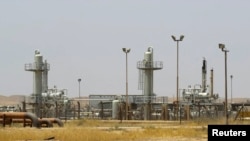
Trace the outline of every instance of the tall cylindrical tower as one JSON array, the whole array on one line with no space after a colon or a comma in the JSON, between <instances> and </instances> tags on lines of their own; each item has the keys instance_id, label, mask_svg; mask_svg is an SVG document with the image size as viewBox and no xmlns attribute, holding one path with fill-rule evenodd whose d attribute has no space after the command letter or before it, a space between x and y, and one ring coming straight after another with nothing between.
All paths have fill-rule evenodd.
<instances>
[{"instance_id":1,"label":"tall cylindrical tower","mask_svg":"<svg viewBox=\"0 0 250 141\"><path fill-rule=\"evenodd\" d=\"M206 92L207 88L206 83L207 79L206 75L207 77L207 64L205 58L203 59L202 72L202 92Z\"/></svg>"},{"instance_id":2,"label":"tall cylindrical tower","mask_svg":"<svg viewBox=\"0 0 250 141\"><path fill-rule=\"evenodd\" d=\"M151 100L154 95L153 88L153 72L154 70L158 70L163 68L163 63L159 61L155 62L153 60L153 48L151 47L149 47L147 51L144 53L144 57L143 61L139 61L137 64L137 68L143 72L141 77L143 77L142 80L141 84L143 84L142 88L144 97L144 102L145 100L144 107L144 120L150 120L150 110Z\"/></svg>"},{"instance_id":3,"label":"tall cylindrical tower","mask_svg":"<svg viewBox=\"0 0 250 141\"><path fill-rule=\"evenodd\" d=\"M45 93L48 91L48 70L49 70L48 66L49 66L47 62L47 60L45 60L44 63L44 70L42 74L42 92Z\"/></svg>"},{"instance_id":4,"label":"tall cylindrical tower","mask_svg":"<svg viewBox=\"0 0 250 141\"><path fill-rule=\"evenodd\" d=\"M34 109L33 109L35 114L39 117L43 116L42 115L41 111L42 105L42 100L43 84L43 73L46 69L47 72L49 69L49 65L46 61L46 63L43 62L43 57L37 49L35 52L34 59L34 63L25 64L25 70L28 71L32 71L33 73L33 94L32 94L34 98L35 102L33 103ZM47 81L47 80L47 78L44 80ZM47 77L47 75L45 75L46 77ZM46 81L46 85L47 85L47 83ZM44 86L46 87L48 86Z\"/></svg>"},{"instance_id":5,"label":"tall cylindrical tower","mask_svg":"<svg viewBox=\"0 0 250 141\"><path fill-rule=\"evenodd\" d=\"M33 92L36 96L40 97L40 96L42 92L42 71L44 70L43 61L43 56L39 53L41 52L37 51L35 53L33 67L34 65L35 70L34 71L34 77L33 77L34 79Z\"/></svg>"},{"instance_id":6,"label":"tall cylindrical tower","mask_svg":"<svg viewBox=\"0 0 250 141\"><path fill-rule=\"evenodd\" d=\"M210 89L210 96L213 97L214 96L213 93L213 76L214 78L213 73L213 69L210 70L211 73L210 76L211 74L210 79L210 86L211 84Z\"/></svg>"},{"instance_id":7,"label":"tall cylindrical tower","mask_svg":"<svg viewBox=\"0 0 250 141\"><path fill-rule=\"evenodd\" d=\"M153 69L149 69L144 71L144 96L149 99L145 99L149 101L147 102L151 102L150 98L151 98L152 95L153 97ZM146 67L148 68L152 68L153 66L153 50L152 48L148 48L148 52L147 50L144 54L144 60L143 60L145 64Z\"/></svg>"}]
</instances>

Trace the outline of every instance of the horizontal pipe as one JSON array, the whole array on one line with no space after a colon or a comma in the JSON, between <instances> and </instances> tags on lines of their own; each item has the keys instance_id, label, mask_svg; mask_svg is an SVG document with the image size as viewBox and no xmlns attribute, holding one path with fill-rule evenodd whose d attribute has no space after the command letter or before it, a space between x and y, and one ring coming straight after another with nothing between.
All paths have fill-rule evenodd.
<instances>
[{"instance_id":1,"label":"horizontal pipe","mask_svg":"<svg viewBox=\"0 0 250 141\"><path fill-rule=\"evenodd\" d=\"M53 127L53 125L51 121L46 119L38 119L40 125L39 126L43 125L44 124L48 127ZM25 123L23 122L28 123L32 123L32 120L28 119L23 120L25 119L11 119L10 122L13 123ZM3 123L3 119L0 119L0 123Z\"/></svg>"},{"instance_id":2,"label":"horizontal pipe","mask_svg":"<svg viewBox=\"0 0 250 141\"><path fill-rule=\"evenodd\" d=\"M9 117L19 119L24 118L26 113L24 112L0 112L0 118L3 118L5 114L5 117L11 118Z\"/></svg>"},{"instance_id":3,"label":"horizontal pipe","mask_svg":"<svg viewBox=\"0 0 250 141\"><path fill-rule=\"evenodd\" d=\"M19 119L30 119L32 122L32 126L39 128L40 126L39 120L38 119L35 114L27 112L0 112L0 118L4 118Z\"/></svg>"},{"instance_id":4,"label":"horizontal pipe","mask_svg":"<svg viewBox=\"0 0 250 141\"><path fill-rule=\"evenodd\" d=\"M39 119L40 125L46 124L45 125L48 127L53 127L53 125L51 121L47 119L41 118L43 119L39 118L38 121Z\"/></svg>"},{"instance_id":5,"label":"horizontal pipe","mask_svg":"<svg viewBox=\"0 0 250 141\"><path fill-rule=\"evenodd\" d=\"M38 118L39 123L40 125L45 124L46 124L47 127L53 127L53 124L51 123L56 123L59 125L57 126L63 127L63 123L60 119L54 118ZM11 122L16 123L25 123L23 122L28 123L32 123L32 120L28 119L27 118L24 122L24 119L12 119ZM0 123L3 123L3 119L0 119Z\"/></svg>"},{"instance_id":6,"label":"horizontal pipe","mask_svg":"<svg viewBox=\"0 0 250 141\"><path fill-rule=\"evenodd\" d=\"M11 122L14 123L23 123L24 121L24 119L11 119ZM25 122L27 123L31 123L31 120L30 119L26 119ZM3 119L0 119L0 123L3 123Z\"/></svg>"},{"instance_id":7,"label":"horizontal pipe","mask_svg":"<svg viewBox=\"0 0 250 141\"><path fill-rule=\"evenodd\" d=\"M62 121L58 118L41 118L44 119L51 121L53 123L57 123L59 127L63 127L64 125Z\"/></svg>"},{"instance_id":8,"label":"horizontal pipe","mask_svg":"<svg viewBox=\"0 0 250 141\"><path fill-rule=\"evenodd\" d=\"M57 123L59 127L63 127L64 126L62 121L60 119L56 118L37 118L33 113L25 112L0 112L0 118L3 118L5 114L5 118L18 119L30 119L32 121L32 125L36 127L40 127L40 123L47 124L50 128L52 125L52 123ZM28 123L28 120L27 121Z\"/></svg>"}]
</instances>

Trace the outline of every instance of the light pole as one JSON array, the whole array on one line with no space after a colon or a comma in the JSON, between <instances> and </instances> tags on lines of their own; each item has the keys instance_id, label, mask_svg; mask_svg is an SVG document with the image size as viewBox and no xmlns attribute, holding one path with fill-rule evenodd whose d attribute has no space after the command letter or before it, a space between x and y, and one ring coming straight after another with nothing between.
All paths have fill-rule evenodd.
<instances>
[{"instance_id":1,"label":"light pole","mask_svg":"<svg viewBox=\"0 0 250 141\"><path fill-rule=\"evenodd\" d=\"M224 44L221 44L220 42L219 47L224 53L225 55L225 113L226 121L226 125L228 125L228 109L227 94L227 52L228 52L230 51L226 49Z\"/></svg>"},{"instance_id":2,"label":"light pole","mask_svg":"<svg viewBox=\"0 0 250 141\"><path fill-rule=\"evenodd\" d=\"M125 112L126 120L128 120L128 66L127 55L130 51L130 48L122 48L123 52L125 52L126 56L126 99Z\"/></svg>"},{"instance_id":3,"label":"light pole","mask_svg":"<svg viewBox=\"0 0 250 141\"><path fill-rule=\"evenodd\" d=\"M178 104L179 102L179 98L178 100L179 94L178 90L179 92L179 41L182 41L184 37L184 35L181 35L179 39L176 39L175 36L171 35L173 36L171 36L173 40L177 42L177 84L176 84L177 86L176 91L177 101L177 105L180 105ZM180 124L181 122L181 115L180 117Z\"/></svg>"},{"instance_id":4,"label":"light pole","mask_svg":"<svg viewBox=\"0 0 250 141\"><path fill-rule=\"evenodd\" d=\"M80 86L81 78L78 79L79 85L79 100L80 98Z\"/></svg>"},{"instance_id":5,"label":"light pole","mask_svg":"<svg viewBox=\"0 0 250 141\"><path fill-rule=\"evenodd\" d=\"M232 91L233 87L232 89L232 83L233 75L230 75L231 81L231 105L232 107L232 102L233 97L232 94L233 96Z\"/></svg>"}]
</instances>

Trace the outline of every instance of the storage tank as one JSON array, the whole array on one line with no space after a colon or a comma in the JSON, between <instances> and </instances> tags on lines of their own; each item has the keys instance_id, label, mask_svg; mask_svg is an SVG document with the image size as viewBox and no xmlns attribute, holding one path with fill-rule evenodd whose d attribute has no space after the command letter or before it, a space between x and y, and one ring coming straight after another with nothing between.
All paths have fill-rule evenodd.
<instances>
[{"instance_id":1,"label":"storage tank","mask_svg":"<svg viewBox=\"0 0 250 141\"><path fill-rule=\"evenodd\" d=\"M121 101L117 100L113 100L112 103L112 119L118 119L119 107L119 102Z\"/></svg>"}]
</instances>

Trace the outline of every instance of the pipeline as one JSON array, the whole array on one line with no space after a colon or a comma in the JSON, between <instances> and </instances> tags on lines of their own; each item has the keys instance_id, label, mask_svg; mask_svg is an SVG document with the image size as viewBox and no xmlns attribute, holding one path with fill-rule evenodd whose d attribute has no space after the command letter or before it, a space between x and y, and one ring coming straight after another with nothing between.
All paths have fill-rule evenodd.
<instances>
[{"instance_id":1,"label":"pipeline","mask_svg":"<svg viewBox=\"0 0 250 141\"><path fill-rule=\"evenodd\" d=\"M41 118L43 119L38 118L39 123L39 127L53 127L53 123L57 123L59 127L63 127L64 126L62 121L60 119L54 118L56 119L52 118ZM5 120L5 121L2 119L0 119L0 123L4 124L19 123L24 123L24 127L25 127L27 123L28 125L32 123L32 120L28 119L16 119L8 118L11 120Z\"/></svg>"},{"instance_id":2,"label":"pipeline","mask_svg":"<svg viewBox=\"0 0 250 141\"><path fill-rule=\"evenodd\" d=\"M59 127L63 127L64 125L62 121L58 118L43 118L41 119L48 120L52 123L57 123Z\"/></svg>"},{"instance_id":3,"label":"pipeline","mask_svg":"<svg viewBox=\"0 0 250 141\"><path fill-rule=\"evenodd\" d=\"M51 121L47 119L41 118L43 119L40 118L38 119L41 127L43 127L43 126L45 123L45 127L53 127L53 125Z\"/></svg>"},{"instance_id":4,"label":"pipeline","mask_svg":"<svg viewBox=\"0 0 250 141\"><path fill-rule=\"evenodd\" d=\"M29 125L33 122L29 119L13 119L9 118L9 120L5 120L5 121L2 119L0 119L0 123L3 124L3 123L7 124L16 123L22 123L24 124L24 128L27 124ZM38 119L39 123L39 127L53 127L53 125L51 121L47 119Z\"/></svg>"},{"instance_id":5,"label":"pipeline","mask_svg":"<svg viewBox=\"0 0 250 141\"><path fill-rule=\"evenodd\" d=\"M6 118L13 119L30 119L32 122L32 126L35 127L39 128L40 127L40 123L38 119L35 114L27 112L0 112L0 118L4 119L3 120L3 126L5 126L5 120Z\"/></svg>"}]
</instances>

